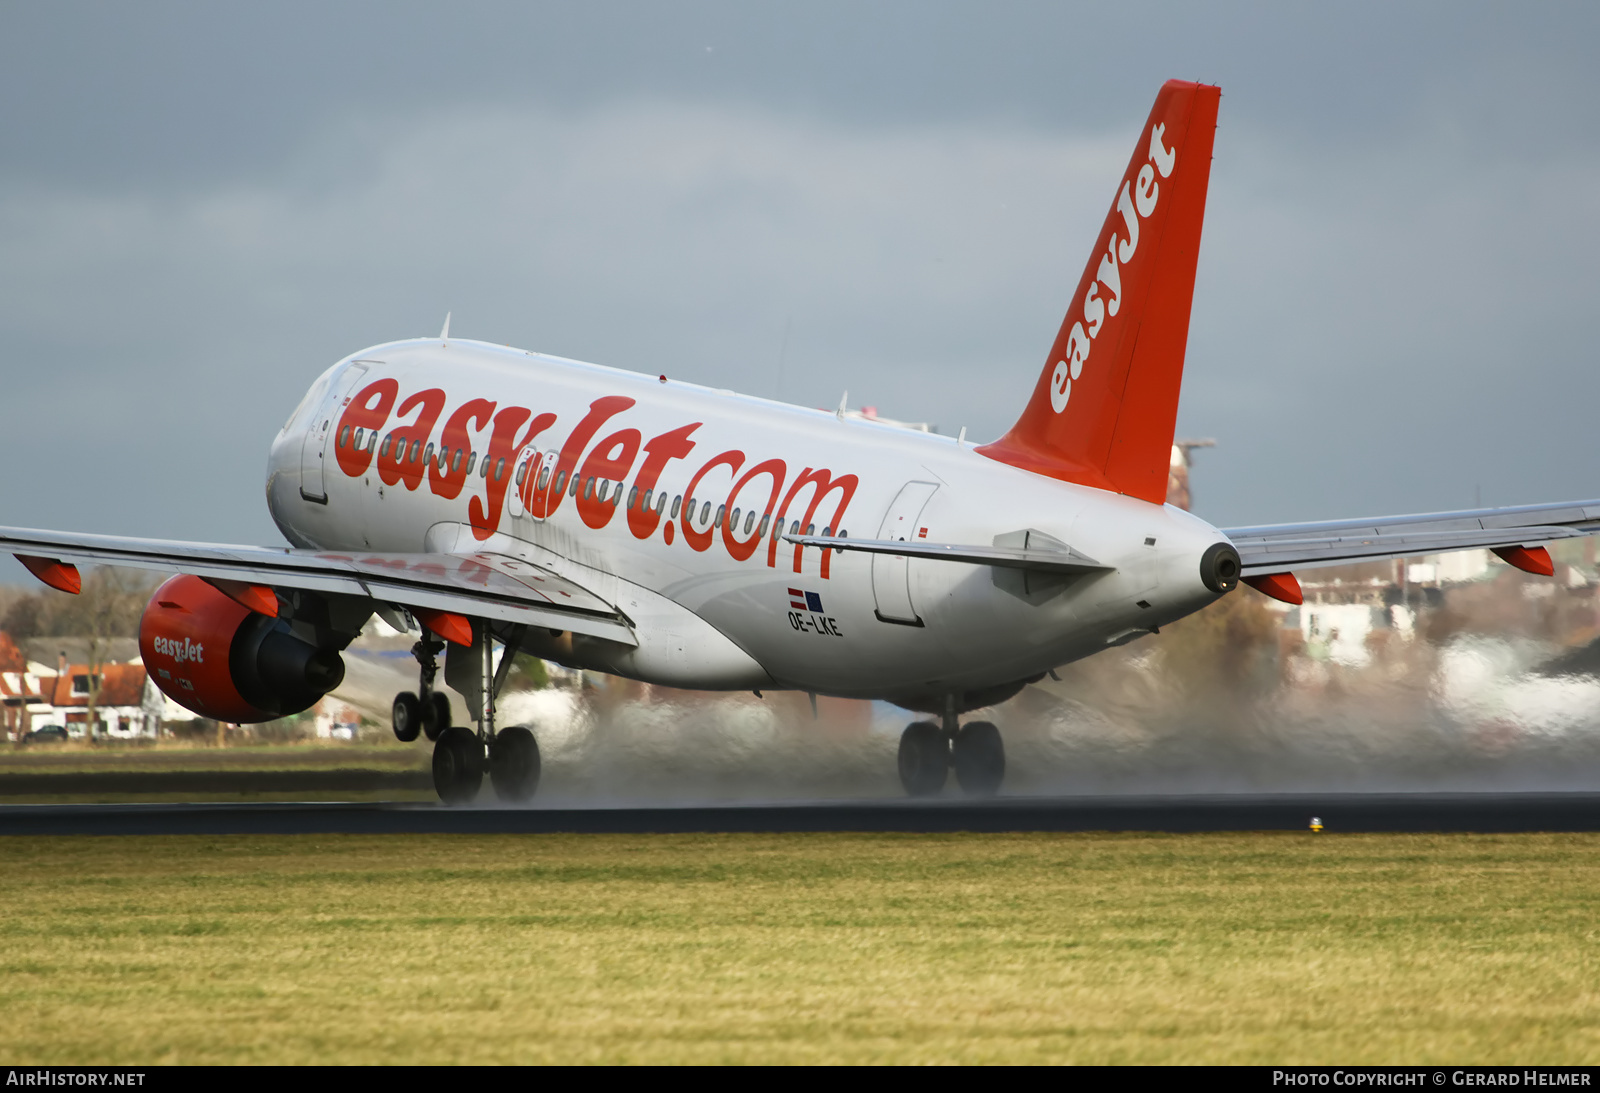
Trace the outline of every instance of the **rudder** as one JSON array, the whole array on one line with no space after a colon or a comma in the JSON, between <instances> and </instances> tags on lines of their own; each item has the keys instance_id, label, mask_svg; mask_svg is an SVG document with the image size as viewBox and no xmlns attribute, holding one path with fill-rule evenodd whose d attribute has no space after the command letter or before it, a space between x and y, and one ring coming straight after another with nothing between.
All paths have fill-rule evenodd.
<instances>
[{"instance_id":1,"label":"rudder","mask_svg":"<svg viewBox=\"0 0 1600 1093\"><path fill-rule=\"evenodd\" d=\"M976 449L986 456L1047 476L1164 503L1220 93L1218 87L1168 80L1157 97L1048 360L1021 418L1001 439Z\"/></svg>"}]
</instances>

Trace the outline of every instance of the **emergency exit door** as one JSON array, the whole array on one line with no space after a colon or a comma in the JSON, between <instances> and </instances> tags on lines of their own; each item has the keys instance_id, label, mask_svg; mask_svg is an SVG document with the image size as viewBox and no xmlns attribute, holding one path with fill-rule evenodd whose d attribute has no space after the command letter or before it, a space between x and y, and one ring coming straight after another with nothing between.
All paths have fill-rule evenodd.
<instances>
[{"instance_id":1,"label":"emergency exit door","mask_svg":"<svg viewBox=\"0 0 1600 1093\"><path fill-rule=\"evenodd\" d=\"M878 618L884 621L921 626L921 620L916 611L909 584L909 559L905 556L885 554L872 554L872 580ZM918 537L921 514L938 487L935 483L913 481L903 486L890 506L877 536L881 540L914 542Z\"/></svg>"}]
</instances>

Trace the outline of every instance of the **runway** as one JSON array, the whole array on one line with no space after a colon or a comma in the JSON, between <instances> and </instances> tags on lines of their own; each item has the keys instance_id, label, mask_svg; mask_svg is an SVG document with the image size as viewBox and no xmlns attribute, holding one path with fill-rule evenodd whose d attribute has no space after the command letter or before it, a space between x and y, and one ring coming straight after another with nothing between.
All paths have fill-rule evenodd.
<instances>
[{"instance_id":1,"label":"runway","mask_svg":"<svg viewBox=\"0 0 1600 1093\"><path fill-rule=\"evenodd\" d=\"M1600 793L1318 794L1136 797L1005 798L976 802L958 799L931 801L892 800L662 807L522 808L365 803L49 804L0 806L0 836L99 835L447 834L893 832L916 833L1005 832L1115 832L1306 831L1314 815L1322 821L1326 836L1363 832L1511 832L1600 830Z\"/></svg>"}]
</instances>

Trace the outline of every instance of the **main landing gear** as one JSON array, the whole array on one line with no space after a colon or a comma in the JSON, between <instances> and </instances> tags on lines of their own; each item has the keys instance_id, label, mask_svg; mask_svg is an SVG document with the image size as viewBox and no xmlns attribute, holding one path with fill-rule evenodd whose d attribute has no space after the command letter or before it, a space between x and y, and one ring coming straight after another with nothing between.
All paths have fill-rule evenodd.
<instances>
[{"instance_id":1,"label":"main landing gear","mask_svg":"<svg viewBox=\"0 0 1600 1093\"><path fill-rule=\"evenodd\" d=\"M942 791L953 767L959 788L968 796L992 796L997 793L1004 778L1005 758L1003 743L998 728L990 722L974 721L960 726L953 702L948 702L942 726L929 721L913 722L902 734L898 755L898 768L903 787L908 795L916 797L934 796Z\"/></svg>"},{"instance_id":2,"label":"main landing gear","mask_svg":"<svg viewBox=\"0 0 1600 1093\"><path fill-rule=\"evenodd\" d=\"M526 801L535 794L542 770L539 749L532 731L516 725L495 732L495 700L509 670L513 654L520 643L522 627L515 628L505 647L497 670L493 660L493 639L485 622L472 621L473 645L453 647L446 673L452 686L475 699L477 730L452 724L448 697L432 688L439 667L435 658L445 645L426 632L412 650L420 666L419 694L404 692L396 696L393 708L393 729L401 741L414 741L421 732L434 742L432 770L435 789L443 803L450 805L470 803L479 795L486 770L498 798L510 802Z\"/></svg>"},{"instance_id":3,"label":"main landing gear","mask_svg":"<svg viewBox=\"0 0 1600 1093\"><path fill-rule=\"evenodd\" d=\"M412 647L412 653L419 663L420 677L418 693L402 692L396 695L392 709L392 726L396 737L403 742L411 742L423 733L429 741L437 741L451 726L452 714L448 697L433 687L438 668L436 657L446 644L425 631L423 637Z\"/></svg>"}]
</instances>

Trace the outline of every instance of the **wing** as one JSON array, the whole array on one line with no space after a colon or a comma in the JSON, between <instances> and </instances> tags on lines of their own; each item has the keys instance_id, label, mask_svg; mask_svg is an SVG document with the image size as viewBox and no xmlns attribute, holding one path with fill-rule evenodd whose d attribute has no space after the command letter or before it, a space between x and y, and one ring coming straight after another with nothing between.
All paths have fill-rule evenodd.
<instances>
[{"instance_id":1,"label":"wing","mask_svg":"<svg viewBox=\"0 0 1600 1093\"><path fill-rule=\"evenodd\" d=\"M103 564L194 575L211 581L244 583L353 596L425 611L441 611L585 634L637 645L630 621L617 607L568 579L517 558L491 553L424 553L340 552L144 539L0 527L0 549L23 557L31 570L39 562Z\"/></svg>"},{"instance_id":2,"label":"wing","mask_svg":"<svg viewBox=\"0 0 1600 1093\"><path fill-rule=\"evenodd\" d=\"M1523 547L1600 532L1600 500L1309 523L1284 524L1222 529L1238 550L1245 576L1476 548Z\"/></svg>"}]
</instances>

